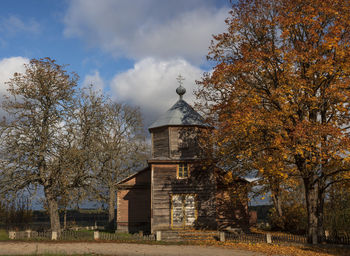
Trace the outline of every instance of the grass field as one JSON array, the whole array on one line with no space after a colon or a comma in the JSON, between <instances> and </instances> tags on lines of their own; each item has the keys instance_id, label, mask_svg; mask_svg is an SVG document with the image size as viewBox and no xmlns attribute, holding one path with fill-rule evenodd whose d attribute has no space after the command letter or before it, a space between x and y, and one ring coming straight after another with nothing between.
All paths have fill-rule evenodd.
<instances>
[{"instance_id":1,"label":"grass field","mask_svg":"<svg viewBox=\"0 0 350 256\"><path fill-rule=\"evenodd\" d=\"M8 234L7 234L6 230L2 229L0 229L0 241L5 240L9 240Z\"/></svg>"}]
</instances>

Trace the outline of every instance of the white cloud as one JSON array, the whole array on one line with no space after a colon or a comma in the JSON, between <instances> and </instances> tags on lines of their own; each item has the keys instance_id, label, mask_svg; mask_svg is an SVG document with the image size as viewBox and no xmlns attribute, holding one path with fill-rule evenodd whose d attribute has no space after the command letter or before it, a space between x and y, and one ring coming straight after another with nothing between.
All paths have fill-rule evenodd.
<instances>
[{"instance_id":1,"label":"white cloud","mask_svg":"<svg viewBox=\"0 0 350 256\"><path fill-rule=\"evenodd\" d=\"M186 78L184 85L188 91L183 98L193 104L194 98L192 91L196 87L195 80L200 79L203 72L198 66L204 62L213 35L226 31L225 19L229 16L229 0L179 0L175 1L153 0L135 0L131 1L119 0L70 0L64 19L64 36L79 38L90 47L97 47L116 57L126 57L135 60L134 67L124 72L117 74L109 85L105 85L115 100L140 106L145 118L145 124L148 125L176 102L178 96L175 92L178 85L175 78L180 74ZM103 86L103 82L97 71L85 77L84 84L94 83Z\"/></svg>"},{"instance_id":2,"label":"white cloud","mask_svg":"<svg viewBox=\"0 0 350 256\"><path fill-rule=\"evenodd\" d=\"M100 91L102 92L104 88L104 82L102 78L101 78L99 73L96 69L93 74L89 74L85 76L83 83L84 88L85 87L89 87L87 86L93 85L93 88L98 91Z\"/></svg>"},{"instance_id":3,"label":"white cloud","mask_svg":"<svg viewBox=\"0 0 350 256\"><path fill-rule=\"evenodd\" d=\"M178 85L177 78L180 73L185 79L183 85L187 91L183 98L189 103L193 103L195 98L193 94L193 91L196 86L195 81L201 78L203 71L182 59L167 61L158 61L153 58L147 58L136 63L133 68L115 76L111 83L112 97L120 102L127 102L139 106L145 117L145 125L148 126L162 113L166 111L177 101L179 96L175 92Z\"/></svg>"},{"instance_id":4,"label":"white cloud","mask_svg":"<svg viewBox=\"0 0 350 256\"><path fill-rule=\"evenodd\" d=\"M40 25L38 22L32 19L24 21L18 17L13 15L11 15L7 17L3 17L0 22L0 30L6 32L10 35L16 35L14 34L25 32L33 34L37 34L41 31Z\"/></svg>"},{"instance_id":5,"label":"white cloud","mask_svg":"<svg viewBox=\"0 0 350 256\"><path fill-rule=\"evenodd\" d=\"M152 57L160 59L183 58L197 64L204 60L213 35L225 31L225 18L227 18L229 9L225 7L216 7L218 1L210 0L179 0L175 1L153 0L135 0L131 1L119 0L74 0L69 2L69 7L64 19L65 26L64 35L71 37L79 37L92 46L101 48L117 57L122 56L130 57L138 60L143 58Z\"/></svg>"},{"instance_id":6,"label":"white cloud","mask_svg":"<svg viewBox=\"0 0 350 256\"><path fill-rule=\"evenodd\" d=\"M24 72L25 70L24 64L29 63L29 59L22 57L12 57L10 58L5 58L0 60L0 106L4 96L8 94L7 90L8 88L6 82L8 82L15 72L20 73ZM6 115L5 114L5 112L0 108L0 116Z\"/></svg>"},{"instance_id":7,"label":"white cloud","mask_svg":"<svg viewBox=\"0 0 350 256\"><path fill-rule=\"evenodd\" d=\"M3 95L7 94L7 89L8 87L5 82L8 82L15 72L20 73L24 72L25 70L24 64L29 63L29 59L22 57L12 57L10 58L5 58L0 60L0 97L2 98Z\"/></svg>"}]
</instances>

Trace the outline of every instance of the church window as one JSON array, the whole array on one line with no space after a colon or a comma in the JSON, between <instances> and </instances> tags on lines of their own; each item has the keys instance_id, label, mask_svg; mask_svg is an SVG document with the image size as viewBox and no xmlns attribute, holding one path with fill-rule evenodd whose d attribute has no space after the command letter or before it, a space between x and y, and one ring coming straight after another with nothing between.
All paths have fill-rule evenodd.
<instances>
[{"instance_id":1,"label":"church window","mask_svg":"<svg viewBox=\"0 0 350 256\"><path fill-rule=\"evenodd\" d=\"M190 177L189 176L189 167L187 163L181 163L178 165L177 176L177 177L181 179L186 178Z\"/></svg>"}]
</instances>

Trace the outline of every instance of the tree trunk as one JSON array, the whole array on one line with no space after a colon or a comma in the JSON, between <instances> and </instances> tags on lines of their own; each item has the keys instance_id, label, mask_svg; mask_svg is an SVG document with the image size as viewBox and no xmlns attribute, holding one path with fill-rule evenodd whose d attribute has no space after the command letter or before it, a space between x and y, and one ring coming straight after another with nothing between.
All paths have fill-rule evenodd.
<instances>
[{"instance_id":1,"label":"tree trunk","mask_svg":"<svg viewBox=\"0 0 350 256\"><path fill-rule=\"evenodd\" d=\"M115 228L115 202L116 198L115 193L116 195L115 187L112 185L110 185L109 190L109 200L108 204L109 208L109 228L112 230L116 229Z\"/></svg>"},{"instance_id":2,"label":"tree trunk","mask_svg":"<svg viewBox=\"0 0 350 256\"><path fill-rule=\"evenodd\" d=\"M282 202L279 194L276 193L276 191L271 191L271 193L273 204L277 214L278 220L278 222L275 222L275 226L276 224L280 229L284 230L285 228L285 219L283 216L282 206Z\"/></svg>"},{"instance_id":3,"label":"tree trunk","mask_svg":"<svg viewBox=\"0 0 350 256\"><path fill-rule=\"evenodd\" d=\"M279 225L281 229L284 229L285 223L285 221L283 217L282 202L281 197L280 182L276 179L271 178L273 177L269 177L269 180L271 195L274 207L276 211L277 215L279 219Z\"/></svg>"},{"instance_id":4,"label":"tree trunk","mask_svg":"<svg viewBox=\"0 0 350 256\"><path fill-rule=\"evenodd\" d=\"M46 188L44 192L45 192L45 196L47 200L49 213L50 219L51 231L55 231L59 233L60 231L60 221L59 217L58 204L57 199L52 195L51 190Z\"/></svg>"},{"instance_id":5,"label":"tree trunk","mask_svg":"<svg viewBox=\"0 0 350 256\"><path fill-rule=\"evenodd\" d=\"M306 204L307 208L308 230L307 236L308 238L308 243L314 244L318 244L319 214L319 196L318 198L319 190L318 185L315 181L314 183L313 177L309 178L304 178L305 194Z\"/></svg>"},{"instance_id":6,"label":"tree trunk","mask_svg":"<svg viewBox=\"0 0 350 256\"><path fill-rule=\"evenodd\" d=\"M50 219L51 229L53 231L60 232L60 224L58 208L58 204L56 199L52 198L48 198L47 200L48 202Z\"/></svg>"},{"instance_id":7,"label":"tree trunk","mask_svg":"<svg viewBox=\"0 0 350 256\"><path fill-rule=\"evenodd\" d=\"M325 195L322 189L321 190L321 186L319 186L318 199L319 203L318 204L318 239L319 237L318 243L323 242L325 232L324 231L323 220L324 222L324 211L323 213L324 207L324 203Z\"/></svg>"},{"instance_id":8,"label":"tree trunk","mask_svg":"<svg viewBox=\"0 0 350 256\"><path fill-rule=\"evenodd\" d=\"M67 228L67 210L65 207L64 212L64 230L68 229Z\"/></svg>"},{"instance_id":9,"label":"tree trunk","mask_svg":"<svg viewBox=\"0 0 350 256\"><path fill-rule=\"evenodd\" d=\"M283 217L282 204L281 199L280 201L280 196L273 192L272 193L272 198L274 206L278 215L278 217L282 218Z\"/></svg>"}]
</instances>

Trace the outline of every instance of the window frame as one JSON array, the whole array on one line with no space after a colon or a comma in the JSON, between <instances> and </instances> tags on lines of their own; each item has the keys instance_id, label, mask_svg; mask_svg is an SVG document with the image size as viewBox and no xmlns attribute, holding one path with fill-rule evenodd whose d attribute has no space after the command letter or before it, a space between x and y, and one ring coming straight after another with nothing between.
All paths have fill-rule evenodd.
<instances>
[{"instance_id":1,"label":"window frame","mask_svg":"<svg viewBox=\"0 0 350 256\"><path fill-rule=\"evenodd\" d=\"M190 165L187 163L179 163L177 166L177 179L186 179L190 177ZM185 177L185 168L187 168L187 174Z\"/></svg>"}]
</instances>

